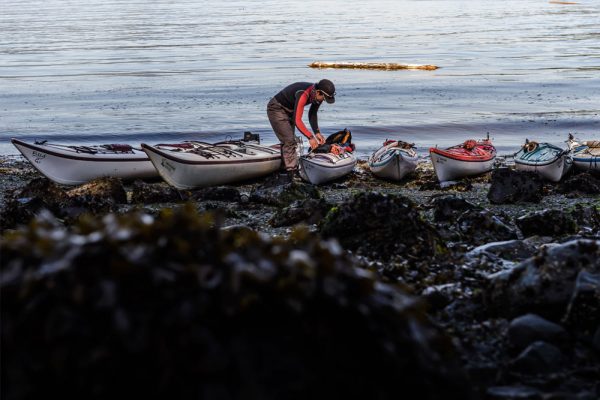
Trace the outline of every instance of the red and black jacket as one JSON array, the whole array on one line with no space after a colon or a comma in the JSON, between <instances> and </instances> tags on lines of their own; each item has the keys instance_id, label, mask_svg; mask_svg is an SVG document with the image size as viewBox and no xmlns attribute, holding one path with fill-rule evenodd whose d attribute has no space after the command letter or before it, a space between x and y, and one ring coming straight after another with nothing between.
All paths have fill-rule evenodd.
<instances>
[{"instance_id":1,"label":"red and black jacket","mask_svg":"<svg viewBox=\"0 0 600 400\"><path fill-rule=\"evenodd\" d=\"M314 83L302 82L296 82L282 89L275 97L278 102L287 109L293 110L292 115L292 122L297 129L305 136L310 139L313 135L306 127L302 120L304 108L307 104L311 105L308 113L310 125L314 133L319 132L317 113L321 103L316 101L316 92Z\"/></svg>"}]
</instances>

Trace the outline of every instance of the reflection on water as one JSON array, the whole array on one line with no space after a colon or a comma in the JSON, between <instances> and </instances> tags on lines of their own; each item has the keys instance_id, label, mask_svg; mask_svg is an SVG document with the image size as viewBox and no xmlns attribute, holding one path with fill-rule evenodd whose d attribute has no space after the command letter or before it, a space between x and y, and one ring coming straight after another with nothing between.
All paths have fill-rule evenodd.
<instances>
[{"instance_id":1,"label":"reflection on water","mask_svg":"<svg viewBox=\"0 0 600 400\"><path fill-rule=\"evenodd\" d=\"M400 137L426 148L431 145L446 145L488 132L504 147L518 146L526 136L560 143L569 131L585 136L600 134L600 1L583 0L577 5L560 5L544 2L431 0L377 0L368 2L343 0L291 2L270 0L215 2L157 0L149 3L144 1L3 0L0 18L0 154L15 153L7 138L46 139L63 142L153 142L194 138L219 139L248 130L259 132L267 142L275 142L264 111L269 98L285 85L297 80L316 81L325 76L337 84L338 99L335 105L323 105L319 115L324 132L350 127L361 152L366 152L387 137ZM315 61L371 61L432 64L442 66L437 71L312 70L306 64Z\"/></svg>"}]
</instances>

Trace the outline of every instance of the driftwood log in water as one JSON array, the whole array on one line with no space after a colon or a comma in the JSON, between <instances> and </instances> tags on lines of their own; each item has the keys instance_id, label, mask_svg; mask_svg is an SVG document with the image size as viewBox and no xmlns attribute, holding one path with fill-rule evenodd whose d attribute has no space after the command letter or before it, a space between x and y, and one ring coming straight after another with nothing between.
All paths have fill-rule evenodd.
<instances>
[{"instance_id":1,"label":"driftwood log in water","mask_svg":"<svg viewBox=\"0 0 600 400\"><path fill-rule=\"evenodd\" d=\"M395 70L405 69L432 70L438 69L439 67L432 65L405 64L391 63L374 63L352 62L314 62L308 65L312 68L337 68L360 69L372 69Z\"/></svg>"}]
</instances>

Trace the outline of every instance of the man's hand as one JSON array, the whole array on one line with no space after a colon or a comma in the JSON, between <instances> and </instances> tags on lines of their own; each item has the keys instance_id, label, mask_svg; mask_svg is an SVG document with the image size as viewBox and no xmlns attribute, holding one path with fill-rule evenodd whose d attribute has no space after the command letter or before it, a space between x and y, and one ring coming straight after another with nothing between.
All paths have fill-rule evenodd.
<instances>
[{"instance_id":1,"label":"man's hand","mask_svg":"<svg viewBox=\"0 0 600 400\"><path fill-rule=\"evenodd\" d=\"M318 147L318 142L314 135L309 138L309 144L312 150Z\"/></svg>"},{"instance_id":2,"label":"man's hand","mask_svg":"<svg viewBox=\"0 0 600 400\"><path fill-rule=\"evenodd\" d=\"M316 139L319 145L320 144L324 144L325 142L325 140L323 136L320 132L317 132L316 135Z\"/></svg>"}]
</instances>

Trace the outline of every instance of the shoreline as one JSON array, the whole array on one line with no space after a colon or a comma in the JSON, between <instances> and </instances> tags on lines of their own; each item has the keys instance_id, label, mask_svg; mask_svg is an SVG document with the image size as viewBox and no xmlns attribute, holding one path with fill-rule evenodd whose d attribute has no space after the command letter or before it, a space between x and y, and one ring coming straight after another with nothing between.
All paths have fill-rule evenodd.
<instances>
[{"instance_id":1,"label":"shoreline","mask_svg":"<svg viewBox=\"0 0 600 400\"><path fill-rule=\"evenodd\" d=\"M118 214L129 231L135 224L136 212L144 212L163 224L173 218L173 235L189 221L194 226L203 226L203 215L215 215L220 236L232 235L244 244L255 231L263 242L253 252L270 243L290 247L290 255L302 248L304 268L319 262L323 249L311 255L315 248L338 249L326 257L343 257L345 263L381 285L388 285L401 295L425 304L422 317L431 322L440 335L453 341L453 352L461 359L458 371L464 371L473 399L508 399L533 393L535 398L556 398L560 393L579 398L594 398L600 389L589 371L600 371L600 343L596 343L600 333L570 322L571 313L556 318L550 313L556 306L541 308L529 303L531 294L521 294L520 271L531 263L564 265L560 259L574 243L596 243L596 253L600 242L600 199L598 195L573 192L558 193L562 184L543 183L543 195L538 203L493 204L487 199L492 174L465 179L443 190L439 187L430 163L420 162L415 174L399 183L379 180L371 175L363 160L346 179L315 187L305 184L271 185L272 176L241 184L177 192L161 181L123 183L107 180L113 187L102 193L93 183L72 188L49 184L25 161L0 156L0 209L5 217L7 207L14 213L35 204L31 199L37 196L52 205L52 197L77 199L74 214L64 208L56 223L69 232L72 226L91 224L80 207L101 219L107 214ZM546 327L532 337L542 342L531 342L527 333L513 333L523 324L529 329L540 321L571 335L569 340L550 338ZM583 260L589 250L578 250L566 265L591 273L600 267L597 256ZM124 189L124 195L118 203L110 203L108 213L103 202L115 187ZM33 235L35 228L6 227L3 220L4 235ZM559 354L563 362L534 361L538 351ZM567 308L595 309L593 300L582 298L582 306L572 302L577 298L576 289ZM544 275L548 285L562 285L561 278ZM150 235L145 245L151 252L159 249ZM593 326L597 316L592 312L583 319ZM541 299L549 295L548 304L555 304L557 294L538 295ZM528 226L517 220L533 218ZM560 255L552 255L552 248L560 248ZM400 312L395 318L412 318ZM177 222L180 211L185 213L185 218ZM504 276L513 276L508 287ZM549 233L530 235L527 231ZM555 274L549 266L545 274ZM574 179L586 174L578 174L567 178ZM340 243L332 246L330 239ZM271 257L267 251L261 257Z\"/></svg>"}]
</instances>

